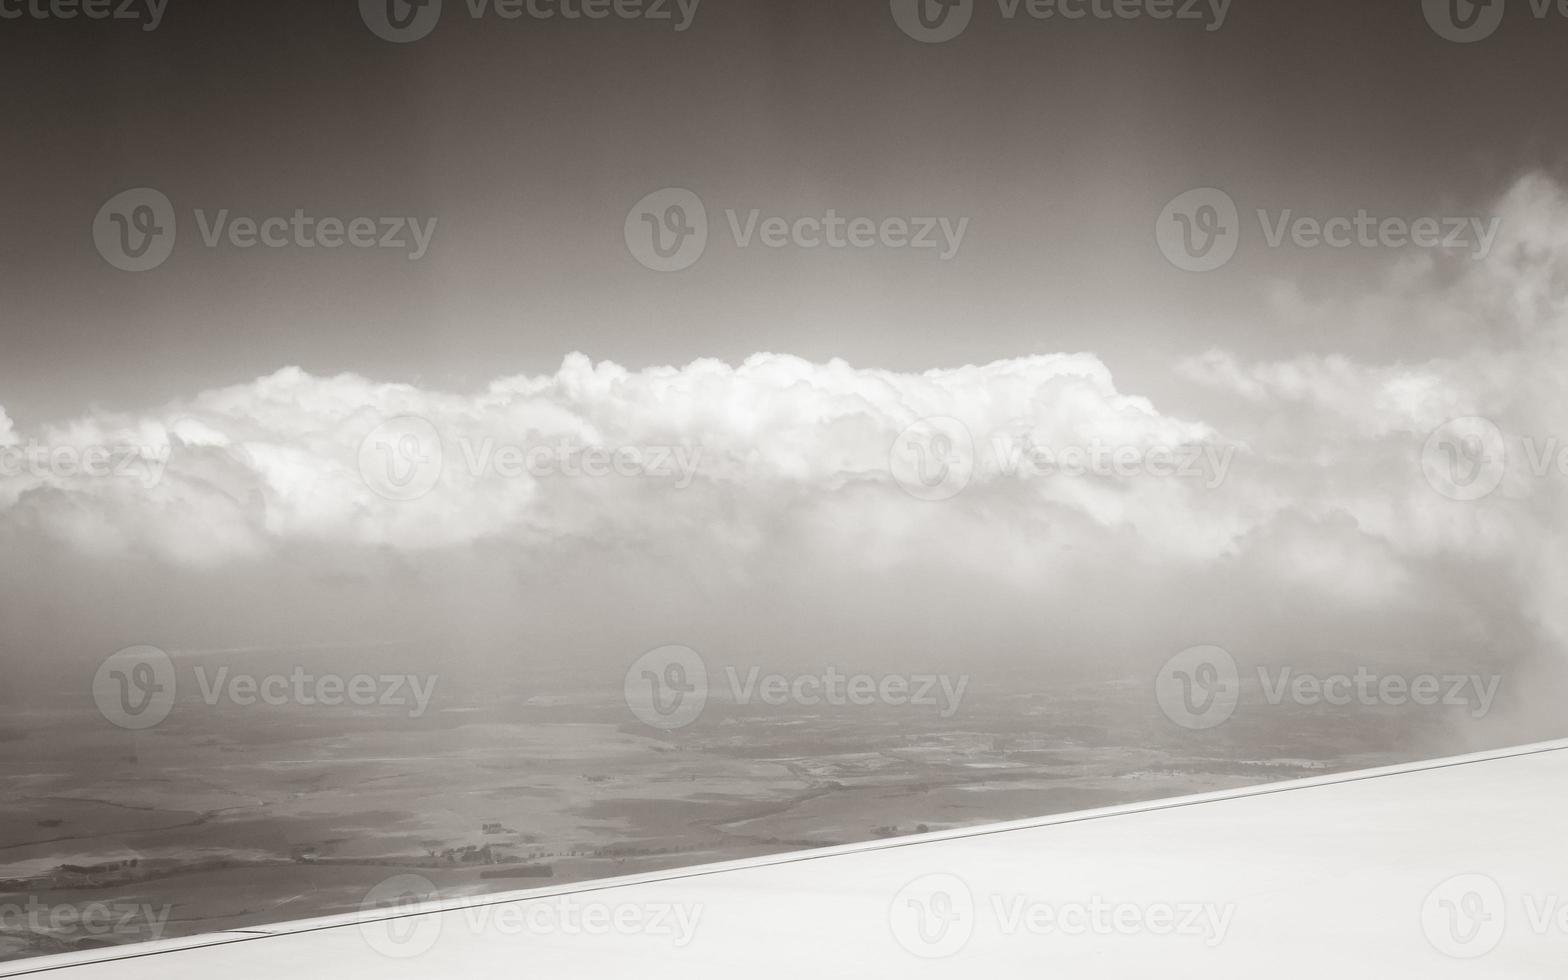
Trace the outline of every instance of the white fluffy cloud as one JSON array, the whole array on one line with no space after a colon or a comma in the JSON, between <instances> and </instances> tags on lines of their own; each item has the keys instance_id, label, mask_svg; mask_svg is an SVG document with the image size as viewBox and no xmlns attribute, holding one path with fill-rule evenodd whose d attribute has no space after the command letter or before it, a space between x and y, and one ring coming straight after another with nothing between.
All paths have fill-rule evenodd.
<instances>
[{"instance_id":1,"label":"white fluffy cloud","mask_svg":"<svg viewBox=\"0 0 1568 980\"><path fill-rule=\"evenodd\" d=\"M754 634L774 626L854 634L942 629L930 609L955 617L950 643L1018 644L1049 631L1051 645L1173 649L1226 635L1280 637L1282 622L1309 622L1317 633L1287 642L1420 648L1459 635L1473 643L1562 643L1568 626L1557 601L1567 583L1568 474L1530 471L1560 429L1568 301L1568 200L1553 182L1532 176L1502 198L1500 244L1485 263L1401 262L1377 295L1310 303L1294 295L1290 317L1373 318L1384 328L1474 331L1464 354L1414 363L1364 363L1343 355L1254 364L1222 350L1191 357L1175 371L1205 393L1206 419L1120 391L1103 362L1089 354L1046 355L912 375L761 353L736 366L712 361L634 371L572 354L553 375L502 378L471 394L287 370L132 416L101 414L22 433L0 412L0 445L14 450L0 479L0 576L22 583L43 554L71 567L153 568L165 601L215 602L200 577L251 576L363 583L396 596L435 595L481 619L497 604L654 624L711 616ZM1450 418L1490 417L1508 436L1509 469L1499 491L1482 501L1454 501L1435 490L1421 464L1427 437ZM417 500L388 500L361 472L361 445L389 418L423 418L440 434L444 461L438 486ZM899 484L892 461L904 431L925 418L957 419L973 442L974 480L951 500L919 501ZM506 446L670 450L694 469L649 476L498 475L495 464ZM93 477L16 464L15 448L135 447L120 476ZM1132 461L1129 472L1015 473L1019 452L1099 449ZM512 602L490 589L506 574L528 581L529 594ZM1195 475L1154 472L1151 461L1198 459ZM337 617L366 616L372 601L335 597ZM255 595L232 599L258 620Z\"/></svg>"},{"instance_id":2,"label":"white fluffy cloud","mask_svg":"<svg viewBox=\"0 0 1568 980\"><path fill-rule=\"evenodd\" d=\"M89 475L54 466L13 465L0 490L10 520L21 511L76 547L116 552L132 545L170 560L214 563L259 554L280 542L303 540L415 550L497 540L528 546L580 535L633 534L667 524L704 521L723 498L733 501L732 517L754 532L801 506L912 506L889 465L901 433L926 417L956 418L974 441L977 498L1001 481L1015 494L1068 506L1109 525L1137 520L1136 488L1050 490L1013 477L994 450L1028 437L1041 446L1197 446L1216 437L1209 427L1160 414L1148 401L1119 393L1103 364L1090 355L1056 355L909 376L759 353L736 368L713 361L635 372L573 354L553 376L505 378L468 397L350 376L319 378L291 368L247 385L208 392L139 418L91 417L40 433L39 446L112 449L116 476ZM439 485L418 500L388 500L361 471L361 446L388 419L425 419L439 435L443 463ZM652 474L575 476L570 461L586 448L635 451ZM506 448L558 453L507 468Z\"/></svg>"}]
</instances>

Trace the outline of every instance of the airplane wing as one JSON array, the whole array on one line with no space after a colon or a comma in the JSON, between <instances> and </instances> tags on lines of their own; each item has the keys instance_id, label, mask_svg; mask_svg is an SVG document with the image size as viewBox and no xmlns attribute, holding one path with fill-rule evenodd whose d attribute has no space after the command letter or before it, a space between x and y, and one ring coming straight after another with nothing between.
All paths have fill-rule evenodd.
<instances>
[{"instance_id":1,"label":"airplane wing","mask_svg":"<svg viewBox=\"0 0 1568 980\"><path fill-rule=\"evenodd\" d=\"M1561 828L1568 805L1568 741L1471 756L890 841L271 927L11 964L0 976L44 976L54 980L246 980L329 977L339 980L637 977L641 980L706 980L710 978L1024 977L1473 978L1561 977L1568 962L1568 851Z\"/></svg>"}]
</instances>

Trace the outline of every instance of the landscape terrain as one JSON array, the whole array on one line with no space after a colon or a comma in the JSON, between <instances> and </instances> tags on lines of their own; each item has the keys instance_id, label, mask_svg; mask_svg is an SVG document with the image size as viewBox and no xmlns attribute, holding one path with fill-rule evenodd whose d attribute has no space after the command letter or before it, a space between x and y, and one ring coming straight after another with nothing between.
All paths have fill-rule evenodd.
<instances>
[{"instance_id":1,"label":"landscape terrain","mask_svg":"<svg viewBox=\"0 0 1568 980\"><path fill-rule=\"evenodd\" d=\"M14 912L0 923L0 958L13 959L108 944L176 937L358 910L370 888L395 875L421 874L449 899L969 826L1356 769L1432 754L1442 745L1443 716L1360 709L1351 722L1329 709L1244 710L1213 732L1191 732L1169 723L1146 682L1126 680L1065 685L975 686L953 718L916 706L813 709L711 703L697 723L675 732L654 731L632 717L618 690L515 690L505 683L436 700L421 718L376 709L268 708L181 702L164 725L137 733L106 724L89 703L8 710L0 734L0 905ZM148 910L105 931L18 916L15 909L85 908L94 903Z\"/></svg>"}]
</instances>

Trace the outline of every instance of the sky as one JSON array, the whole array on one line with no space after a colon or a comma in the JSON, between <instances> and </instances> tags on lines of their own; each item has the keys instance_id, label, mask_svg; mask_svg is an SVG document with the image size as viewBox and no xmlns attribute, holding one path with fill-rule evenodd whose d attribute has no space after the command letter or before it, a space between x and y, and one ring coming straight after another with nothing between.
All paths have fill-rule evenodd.
<instances>
[{"instance_id":1,"label":"sky","mask_svg":"<svg viewBox=\"0 0 1568 980\"><path fill-rule=\"evenodd\" d=\"M1199 20L1007 18L998 4L975 4L967 30L944 42L911 36L887 3L706 2L688 23L484 16L450 0L429 36L394 44L373 31L376 3L170 3L156 26L47 19L0 21L0 77L17 96L0 152L8 202L0 252L0 450L111 451L114 475L0 466L0 642L41 673L140 642L180 649L413 637L463 659L494 654L612 666L673 641L794 664L829 655L883 663L1146 667L1196 643L1221 643L1265 662L1357 655L1408 664L1502 658L1540 672L1561 658L1563 474L1554 468L1568 262L1560 56L1568 22L1514 2L1493 36L1467 45L1442 37L1418 2L1194 5ZM243 247L242 218L292 217L374 220L376 247L308 247L291 224L281 247ZM708 237L701 253L654 254L648 229L692 227L701 205ZM828 212L868 222L868 247L814 247ZM1131 469L1063 474L1061 452L1126 453ZM585 476L584 445L659 472ZM130 232L164 228L146 271L128 271ZM543 471L497 471L538 447L564 447ZM932 229L933 248L907 247L889 218ZM1443 243L1411 245L1417 219L1432 221ZM1335 217L1346 234L1375 236L1315 245ZM1052 455L1042 474L1015 465L1037 449Z\"/></svg>"},{"instance_id":2,"label":"sky","mask_svg":"<svg viewBox=\"0 0 1568 980\"><path fill-rule=\"evenodd\" d=\"M1568 20L1534 21L1524 4L1483 44L1453 45L1428 27L1418 2L1233 3L1222 21L1006 19L995 2L980 4L964 34L944 44L923 44L900 31L886 3L789 4L708 0L680 32L669 22L473 18L454 0L430 36L402 45L375 36L352 2L168 3L155 31L116 21L10 20L0 34L0 77L16 95L0 153L9 196L0 267L5 356L0 359L0 404L24 422L61 421L91 403L133 409L291 365L472 391L500 373L552 371L573 350L635 368L771 352L899 370L953 367L1027 354L1090 351L1139 384L1161 387L1171 359L1218 346L1260 356L1329 351L1422 357L1453 338L1282 329L1269 323L1280 278L1318 298L1377 274L1360 254L1251 247L1214 275L1185 275L1161 257L1149 230L1165 203L1190 187L1222 187L1242 206L1329 216L1364 208L1403 216L1480 209L1525 172L1562 163L1564 131L1551 118L1568 84L1558 66ZM655 275L632 259L621 237L628 207L662 187L689 188L722 213L942 216L970 221L959 254L714 247L682 274ZM203 248L194 210L244 215L415 216L439 221L428 253ZM87 231L99 206L121 190L146 186L166 193L179 212L181 246L154 272L128 275L104 263Z\"/></svg>"}]
</instances>

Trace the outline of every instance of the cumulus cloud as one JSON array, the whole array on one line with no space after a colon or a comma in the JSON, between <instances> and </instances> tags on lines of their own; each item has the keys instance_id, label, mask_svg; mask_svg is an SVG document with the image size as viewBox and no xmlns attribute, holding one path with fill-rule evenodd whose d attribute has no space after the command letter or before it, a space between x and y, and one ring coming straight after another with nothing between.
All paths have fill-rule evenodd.
<instances>
[{"instance_id":1,"label":"cumulus cloud","mask_svg":"<svg viewBox=\"0 0 1568 980\"><path fill-rule=\"evenodd\" d=\"M1568 197L1546 177L1528 177L1502 197L1500 242L1487 261L1400 260L1376 295L1310 302L1292 293L1291 318L1332 317L1471 337L1463 353L1407 363L1322 355L1256 364L1226 350L1200 353L1175 366L1176 375L1211 393L1203 419L1121 390L1094 354L1035 356L919 374L772 355L633 370L574 353L553 374L500 378L478 392L456 393L347 375L320 378L294 368L132 415L101 413L21 433L0 413L0 445L12 450L0 475L0 575L22 592L134 574L148 591L120 588L109 601L146 629L279 633L279 595L299 631L361 633L374 624L435 634L529 635L616 651L674 641L819 647L862 640L895 657L944 652L1053 661L1157 656L1210 640L1266 647L1261 656L1367 648L1412 657L1477 649L1502 657L1562 648L1568 625L1556 599L1568 585L1567 476L1528 465L1549 455L1563 410L1564 331L1568 300ZM1495 494L1473 501L1444 496L1425 464L1434 431L1461 416L1485 416L1505 435L1509 465ZM899 455L932 419L943 442L913 445L965 470L963 485L935 500L900 474ZM110 448L115 472L107 477L17 462L17 447ZM428 465L435 433L440 464L428 492L400 495L376 467Z\"/></svg>"},{"instance_id":2,"label":"cumulus cloud","mask_svg":"<svg viewBox=\"0 0 1568 980\"><path fill-rule=\"evenodd\" d=\"M78 546L110 553L133 547L169 561L219 563L299 540L417 550L496 540L538 547L570 537L621 535L702 520L724 497L736 500L736 517L753 533L792 508L833 503L910 505L890 464L900 435L925 418L959 421L980 489L1006 480L1109 524L1136 519L1128 505L1100 499L1093 492L1033 490L1017 479L1009 458L1029 445L1183 447L1215 438L1210 427L1165 416L1146 400L1118 392L1104 364L1091 355L1044 356L914 375L760 353L735 367L712 361L635 372L572 354L553 376L502 378L476 394L460 395L345 376L319 378L291 368L249 384L205 393L138 418L92 417L49 429L38 440L52 449L104 447L115 456L114 475L82 474L51 465L10 467L1 490L11 521L19 511ZM428 422L439 481L415 500L380 492L365 445L392 420Z\"/></svg>"},{"instance_id":3,"label":"cumulus cloud","mask_svg":"<svg viewBox=\"0 0 1568 980\"><path fill-rule=\"evenodd\" d=\"M1406 560L1453 558L1510 565L1521 598L1538 593L1543 580L1559 595L1560 573L1542 571L1543 558L1562 553L1565 479L1559 463L1567 398L1560 383L1568 356L1568 195L1553 180L1535 174L1519 181L1498 203L1499 245L1489 261L1446 263L1429 258L1398 265L1381 291L1371 296L1329 300L1300 317L1399 325L1414 339L1432 331L1452 331L1470 339L1460 354L1412 363L1359 363L1344 356L1313 356L1272 363L1246 363L1231 353L1213 350L1180 363L1178 373L1201 385L1229 394L1248 407L1232 421L1237 435L1267 445L1279 466L1295 466L1305 479L1279 484L1281 510L1343 513ZM1496 494L1459 506L1408 478L1428 436L1457 418L1481 417L1497 427L1504 466ZM1568 641L1568 623L1553 596L1537 595L1521 613L1546 625L1557 642Z\"/></svg>"}]
</instances>

